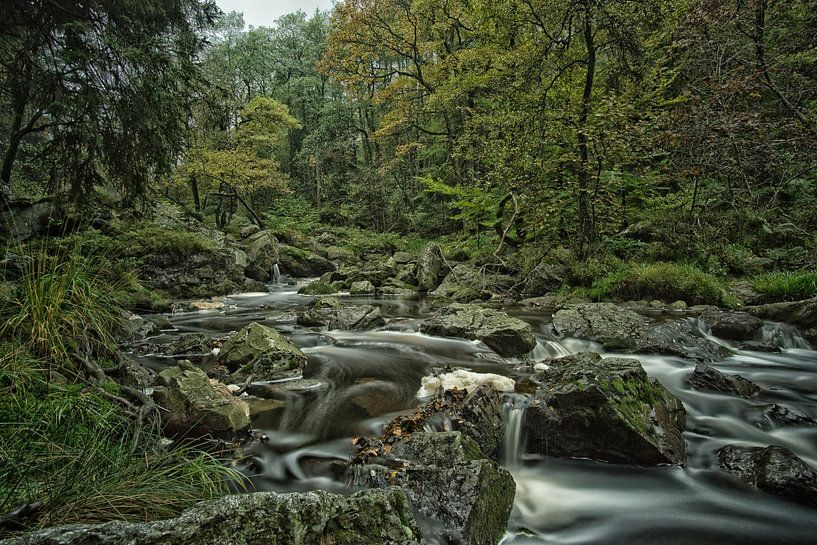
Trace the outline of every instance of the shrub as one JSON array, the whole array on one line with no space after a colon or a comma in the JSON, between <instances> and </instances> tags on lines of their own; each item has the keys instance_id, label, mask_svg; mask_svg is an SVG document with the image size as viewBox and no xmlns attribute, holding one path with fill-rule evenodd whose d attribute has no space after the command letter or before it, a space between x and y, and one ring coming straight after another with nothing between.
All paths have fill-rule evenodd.
<instances>
[{"instance_id":1,"label":"shrub","mask_svg":"<svg viewBox=\"0 0 817 545\"><path fill-rule=\"evenodd\" d=\"M202 234L188 231L181 231L148 225L125 233L118 237L122 243L121 253L128 256L143 257L151 257L160 256L167 261L181 263L195 254L215 251L218 247L217 242L211 238Z\"/></svg>"},{"instance_id":2,"label":"shrub","mask_svg":"<svg viewBox=\"0 0 817 545\"><path fill-rule=\"evenodd\" d=\"M751 280L752 287L757 291L771 298L786 300L800 300L817 296L817 270L802 270L800 271L780 271L757 276Z\"/></svg>"},{"instance_id":3,"label":"shrub","mask_svg":"<svg viewBox=\"0 0 817 545\"><path fill-rule=\"evenodd\" d=\"M682 300L690 304L732 305L733 301L727 296L724 284L717 278L704 272L692 265L658 262L660 263L630 265L604 277L593 285L594 292L601 298L626 299L659 299L669 302Z\"/></svg>"}]
</instances>

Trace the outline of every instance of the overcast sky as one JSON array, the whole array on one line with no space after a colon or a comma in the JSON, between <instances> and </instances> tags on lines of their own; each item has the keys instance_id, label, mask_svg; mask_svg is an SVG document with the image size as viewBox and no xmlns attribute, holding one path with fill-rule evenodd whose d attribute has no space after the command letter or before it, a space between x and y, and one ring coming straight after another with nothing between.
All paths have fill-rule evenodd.
<instances>
[{"instance_id":1,"label":"overcast sky","mask_svg":"<svg viewBox=\"0 0 817 545\"><path fill-rule=\"evenodd\" d=\"M225 12L235 11L243 13L245 24L253 26L271 26L280 16L300 10L310 14L317 8L328 11L332 6L332 0L215 0L219 7Z\"/></svg>"}]
</instances>

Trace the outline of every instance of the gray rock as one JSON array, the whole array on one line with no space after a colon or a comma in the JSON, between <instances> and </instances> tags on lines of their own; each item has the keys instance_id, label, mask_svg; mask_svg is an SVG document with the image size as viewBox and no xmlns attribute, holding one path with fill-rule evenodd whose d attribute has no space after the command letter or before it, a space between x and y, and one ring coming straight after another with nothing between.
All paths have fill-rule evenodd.
<instances>
[{"instance_id":1,"label":"gray rock","mask_svg":"<svg viewBox=\"0 0 817 545\"><path fill-rule=\"evenodd\" d=\"M505 533L515 493L515 484L510 474L490 460L484 459L477 444L468 437L458 432L431 433L417 432L401 438L395 443L383 464L369 464L350 467L350 476L356 484L374 488L396 484L404 490L425 532L438 535L449 543L460 543L470 545L496 545Z\"/></svg>"},{"instance_id":2,"label":"gray rock","mask_svg":"<svg viewBox=\"0 0 817 545\"><path fill-rule=\"evenodd\" d=\"M458 337L482 341L501 356L516 356L528 353L537 345L530 324L509 316L504 312L471 304L454 303L437 311L424 322L421 327L422 332L432 335Z\"/></svg>"},{"instance_id":3,"label":"gray rock","mask_svg":"<svg viewBox=\"0 0 817 545\"><path fill-rule=\"evenodd\" d=\"M249 262L245 268L245 275L249 278L263 282L269 281L272 277L272 270L274 265L279 262L279 243L275 236L268 230L261 230L246 238L243 243Z\"/></svg>"},{"instance_id":4,"label":"gray rock","mask_svg":"<svg viewBox=\"0 0 817 545\"><path fill-rule=\"evenodd\" d=\"M272 430L277 430L283 417L286 406L285 402L277 399L268 399L253 397L244 397L243 400L248 404L250 418L253 428L257 429Z\"/></svg>"},{"instance_id":5,"label":"gray rock","mask_svg":"<svg viewBox=\"0 0 817 545\"><path fill-rule=\"evenodd\" d=\"M768 493L798 502L817 505L817 471L789 450L781 446L755 447L728 445L716 451L719 465L723 470L735 475L743 481Z\"/></svg>"},{"instance_id":6,"label":"gray rock","mask_svg":"<svg viewBox=\"0 0 817 545\"><path fill-rule=\"evenodd\" d=\"M313 252L281 244L279 247L279 265L282 272L294 277L316 277L335 270L335 265L327 259Z\"/></svg>"},{"instance_id":7,"label":"gray rock","mask_svg":"<svg viewBox=\"0 0 817 545\"><path fill-rule=\"evenodd\" d=\"M363 543L374 545L420 545L424 543L403 491L395 487L375 490L368 490L346 497L320 491L297 494L281 494L266 492L228 496L199 504L185 511L177 518L162 521L143 523L111 522L98 525L73 525L41 530L19 537L3 541L3 545L154 545L357 545Z\"/></svg>"},{"instance_id":8,"label":"gray rock","mask_svg":"<svg viewBox=\"0 0 817 545\"><path fill-rule=\"evenodd\" d=\"M390 261L395 265L404 265L409 263L413 261L414 257L409 252L398 251L391 256Z\"/></svg>"},{"instance_id":9,"label":"gray rock","mask_svg":"<svg viewBox=\"0 0 817 545\"><path fill-rule=\"evenodd\" d=\"M353 282L350 287L350 295L371 295L375 294L375 287L368 279L363 281Z\"/></svg>"},{"instance_id":10,"label":"gray rock","mask_svg":"<svg viewBox=\"0 0 817 545\"><path fill-rule=\"evenodd\" d=\"M123 311L122 316L121 324L124 335L124 340L129 341L138 341L160 334L161 332L154 322L128 311Z\"/></svg>"},{"instance_id":11,"label":"gray rock","mask_svg":"<svg viewBox=\"0 0 817 545\"><path fill-rule=\"evenodd\" d=\"M761 390L759 386L753 382L739 375L726 374L708 365L702 364L697 364L689 380L693 386L699 389L733 394L747 398L752 396Z\"/></svg>"},{"instance_id":12,"label":"gray rock","mask_svg":"<svg viewBox=\"0 0 817 545\"><path fill-rule=\"evenodd\" d=\"M230 249L225 246L210 250L203 250L179 260L177 256L154 254L146 256L141 271L145 278L149 278L152 286L176 299L188 299L241 292L245 280L244 270L235 264L235 257Z\"/></svg>"},{"instance_id":13,"label":"gray rock","mask_svg":"<svg viewBox=\"0 0 817 545\"><path fill-rule=\"evenodd\" d=\"M684 358L701 361L717 361L728 357L732 354L726 347L702 337L693 320L689 319L683 319L666 322L661 322L649 325L637 340L634 350L639 353L653 353L679 356Z\"/></svg>"},{"instance_id":14,"label":"gray rock","mask_svg":"<svg viewBox=\"0 0 817 545\"><path fill-rule=\"evenodd\" d=\"M530 271L526 273L521 294L526 297L532 297L541 296L549 292L556 291L564 285L563 273L560 266L543 261L538 264Z\"/></svg>"},{"instance_id":15,"label":"gray rock","mask_svg":"<svg viewBox=\"0 0 817 545\"><path fill-rule=\"evenodd\" d=\"M177 367L166 370L159 374L158 380L161 385L155 389L153 396L157 404L165 410L161 412L164 433L169 436L209 437L232 439L246 431L250 424L249 409L246 403L232 394L226 386L208 378L204 372L194 367L188 361L181 361Z\"/></svg>"},{"instance_id":16,"label":"gray rock","mask_svg":"<svg viewBox=\"0 0 817 545\"><path fill-rule=\"evenodd\" d=\"M758 331L763 326L763 320L744 312L729 312L718 310L710 310L701 314L701 319L710 327L713 335L724 339L741 341L753 339Z\"/></svg>"},{"instance_id":17,"label":"gray rock","mask_svg":"<svg viewBox=\"0 0 817 545\"><path fill-rule=\"evenodd\" d=\"M645 465L667 464L683 464L685 457L685 447L682 435L685 423L685 411L680 401L656 381L651 381L638 361L633 359L604 358L594 353L581 353L576 355L554 360L543 378L545 385L537 390L534 400L526 410L524 426L527 438L527 451L551 456L587 458L609 462Z\"/></svg>"},{"instance_id":18,"label":"gray rock","mask_svg":"<svg viewBox=\"0 0 817 545\"><path fill-rule=\"evenodd\" d=\"M750 307L744 309L749 313L762 319L793 324L801 328L811 342L817 341L817 297L799 301L775 303Z\"/></svg>"},{"instance_id":19,"label":"gray rock","mask_svg":"<svg viewBox=\"0 0 817 545\"><path fill-rule=\"evenodd\" d=\"M490 299L494 294L505 293L515 284L510 276L481 270L469 265L462 264L456 266L445 278L438 288L431 293L436 296L446 297L461 302Z\"/></svg>"},{"instance_id":20,"label":"gray rock","mask_svg":"<svg viewBox=\"0 0 817 545\"><path fill-rule=\"evenodd\" d=\"M366 305L343 305L337 298L321 297L315 301L311 307L298 315L296 322L300 325L326 327L333 330L363 330L370 329L384 325L385 321L378 306Z\"/></svg>"},{"instance_id":21,"label":"gray rock","mask_svg":"<svg viewBox=\"0 0 817 545\"><path fill-rule=\"evenodd\" d=\"M416 279L418 289L422 292L426 292L431 291L438 287L444 276L445 260L441 249L438 244L431 242L423 248L417 260Z\"/></svg>"},{"instance_id":22,"label":"gray rock","mask_svg":"<svg viewBox=\"0 0 817 545\"><path fill-rule=\"evenodd\" d=\"M774 428L794 426L813 426L817 425L817 421L804 413L787 407L776 404L773 404L764 411L762 424L766 427L770 428Z\"/></svg>"},{"instance_id":23,"label":"gray rock","mask_svg":"<svg viewBox=\"0 0 817 545\"><path fill-rule=\"evenodd\" d=\"M383 283L379 289L380 292L385 295L413 295L417 293L417 289L411 285L395 278L387 278Z\"/></svg>"},{"instance_id":24,"label":"gray rock","mask_svg":"<svg viewBox=\"0 0 817 545\"><path fill-rule=\"evenodd\" d=\"M220 351L217 357L217 362L225 366L235 374L234 378L240 380L243 376L253 375L256 380L274 380L302 375L308 359L298 347L275 329L253 322L229 338Z\"/></svg>"},{"instance_id":25,"label":"gray rock","mask_svg":"<svg viewBox=\"0 0 817 545\"><path fill-rule=\"evenodd\" d=\"M297 293L304 295L325 295L335 293L338 291L333 285L322 280L318 280L309 283L299 289Z\"/></svg>"}]
</instances>

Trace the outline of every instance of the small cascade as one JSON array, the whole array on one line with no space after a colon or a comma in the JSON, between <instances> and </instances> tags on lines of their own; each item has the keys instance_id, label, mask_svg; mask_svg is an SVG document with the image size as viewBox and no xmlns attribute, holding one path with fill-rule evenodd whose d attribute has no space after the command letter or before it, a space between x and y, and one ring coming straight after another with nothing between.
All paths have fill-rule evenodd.
<instances>
[{"instance_id":1,"label":"small cascade","mask_svg":"<svg viewBox=\"0 0 817 545\"><path fill-rule=\"evenodd\" d=\"M798 329L793 326L784 323L772 322L767 322L762 327L755 338L765 344L770 344L785 349L811 349L810 345L802 335Z\"/></svg>"},{"instance_id":2,"label":"small cascade","mask_svg":"<svg viewBox=\"0 0 817 545\"><path fill-rule=\"evenodd\" d=\"M539 340L529 356L534 361L542 361L571 355L571 353L561 342L554 340Z\"/></svg>"},{"instance_id":3,"label":"small cascade","mask_svg":"<svg viewBox=\"0 0 817 545\"><path fill-rule=\"evenodd\" d=\"M272 268L272 276L273 284L277 285L281 284L281 279L282 277L278 263L275 263Z\"/></svg>"},{"instance_id":4,"label":"small cascade","mask_svg":"<svg viewBox=\"0 0 817 545\"><path fill-rule=\"evenodd\" d=\"M525 449L524 444L524 420L525 410L529 403L529 397L521 394L509 394L506 399L503 409L503 439L501 455L501 461L503 466L509 469L517 468L521 466L522 458Z\"/></svg>"}]
</instances>

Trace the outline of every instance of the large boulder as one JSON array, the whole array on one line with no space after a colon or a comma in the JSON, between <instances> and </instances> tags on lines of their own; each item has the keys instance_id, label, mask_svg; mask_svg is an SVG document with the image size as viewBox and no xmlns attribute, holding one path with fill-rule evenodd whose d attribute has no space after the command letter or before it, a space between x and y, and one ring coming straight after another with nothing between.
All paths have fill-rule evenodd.
<instances>
[{"instance_id":1,"label":"large boulder","mask_svg":"<svg viewBox=\"0 0 817 545\"><path fill-rule=\"evenodd\" d=\"M331 330L367 330L384 325L385 321L378 306L366 305L345 305L335 298L327 297L322 297L315 300L311 307L298 315L297 320L298 325L325 327Z\"/></svg>"},{"instance_id":2,"label":"large boulder","mask_svg":"<svg viewBox=\"0 0 817 545\"><path fill-rule=\"evenodd\" d=\"M243 242L244 251L249 260L244 270L247 277L258 281L265 282L269 281L273 275L272 271L275 264L279 262L279 242L269 230L261 230L247 237Z\"/></svg>"},{"instance_id":3,"label":"large boulder","mask_svg":"<svg viewBox=\"0 0 817 545\"><path fill-rule=\"evenodd\" d=\"M246 431L250 425L250 412L246 403L232 394L226 386L214 380L209 379L205 372L196 368L187 361L181 361L177 367L168 369L159 374L158 381L160 386L155 389L153 396L157 404L164 409L161 414L164 433L169 436L210 437L232 439Z\"/></svg>"},{"instance_id":4,"label":"large boulder","mask_svg":"<svg viewBox=\"0 0 817 545\"><path fill-rule=\"evenodd\" d=\"M753 339L758 331L763 325L763 320L745 312L732 312L722 311L718 309L711 309L706 311L701 315L701 319L709 326L713 335L724 339L740 341Z\"/></svg>"},{"instance_id":5,"label":"large boulder","mask_svg":"<svg viewBox=\"0 0 817 545\"><path fill-rule=\"evenodd\" d=\"M335 270L335 265L327 259L313 252L281 244L279 247L279 263L281 272L294 277L316 277Z\"/></svg>"},{"instance_id":6,"label":"large boulder","mask_svg":"<svg viewBox=\"0 0 817 545\"><path fill-rule=\"evenodd\" d=\"M703 337L692 321L687 319L654 323L629 309L610 303L584 303L566 305L555 313L553 320L553 327L557 334L563 337L572 337L585 339L601 343L606 350L623 350L641 353L653 353L673 355L703 361L713 361L730 356L729 350L722 346Z\"/></svg>"},{"instance_id":7,"label":"large boulder","mask_svg":"<svg viewBox=\"0 0 817 545\"><path fill-rule=\"evenodd\" d=\"M401 437L381 450L377 462L351 466L349 475L353 483L370 488L376 488L397 485L403 489L424 530L439 535L446 543L460 543L468 545L496 545L505 533L515 494L515 483L509 473L484 457L478 445L469 437L458 432L444 432L436 433L416 432Z\"/></svg>"},{"instance_id":8,"label":"large boulder","mask_svg":"<svg viewBox=\"0 0 817 545\"><path fill-rule=\"evenodd\" d=\"M445 260L441 248L434 242L429 242L423 249L417 259L416 276L416 280L418 288L421 292L426 292L431 291L438 287L444 276Z\"/></svg>"},{"instance_id":9,"label":"large boulder","mask_svg":"<svg viewBox=\"0 0 817 545\"><path fill-rule=\"evenodd\" d=\"M183 259L170 255L153 254L143 258L144 263L140 272L150 283L152 287L170 295L171 297L185 299L242 292L245 279L243 268L237 265L234 253L227 246L218 248L200 249Z\"/></svg>"},{"instance_id":10,"label":"large boulder","mask_svg":"<svg viewBox=\"0 0 817 545\"><path fill-rule=\"evenodd\" d=\"M422 332L432 335L458 337L481 341L501 356L519 356L530 352L537 344L530 325L522 320L511 317L504 312L471 304L454 303L437 311L424 322L421 327Z\"/></svg>"},{"instance_id":11,"label":"large boulder","mask_svg":"<svg viewBox=\"0 0 817 545\"><path fill-rule=\"evenodd\" d=\"M545 261L542 261L525 274L524 283L521 292L524 297L533 297L542 296L550 292L558 291L565 283L562 267Z\"/></svg>"},{"instance_id":12,"label":"large boulder","mask_svg":"<svg viewBox=\"0 0 817 545\"><path fill-rule=\"evenodd\" d=\"M353 282L350 287L349 291L351 295L375 295L375 287L371 282L367 280Z\"/></svg>"},{"instance_id":13,"label":"large boulder","mask_svg":"<svg viewBox=\"0 0 817 545\"><path fill-rule=\"evenodd\" d=\"M745 310L751 314L763 319L794 324L802 329L805 337L812 343L817 343L817 297L799 301L777 303L748 307Z\"/></svg>"},{"instance_id":14,"label":"large boulder","mask_svg":"<svg viewBox=\"0 0 817 545\"><path fill-rule=\"evenodd\" d=\"M477 300L486 300L497 294L506 292L513 286L514 282L510 276L481 270L470 265L462 264L454 267L448 274L438 288L433 291L432 295L449 298L459 302L467 302Z\"/></svg>"},{"instance_id":15,"label":"large boulder","mask_svg":"<svg viewBox=\"0 0 817 545\"><path fill-rule=\"evenodd\" d=\"M728 445L716 451L719 466L724 470L736 476L743 481L768 493L799 502L817 505L817 471L789 450L779 446L755 447Z\"/></svg>"},{"instance_id":16,"label":"large boulder","mask_svg":"<svg viewBox=\"0 0 817 545\"><path fill-rule=\"evenodd\" d=\"M185 511L178 518L146 523L111 522L97 525L74 525L45 529L4 541L4 545L98 545L103 544L154 545L356 545L363 543L374 545L420 545L424 543L403 491L396 488L363 491L348 497L321 491L287 494L264 492L228 496L201 503Z\"/></svg>"},{"instance_id":17,"label":"large boulder","mask_svg":"<svg viewBox=\"0 0 817 545\"><path fill-rule=\"evenodd\" d=\"M692 385L698 389L732 394L747 398L752 396L760 391L760 387L753 382L739 375L726 374L708 365L702 364L697 364L689 380Z\"/></svg>"},{"instance_id":18,"label":"large boulder","mask_svg":"<svg viewBox=\"0 0 817 545\"><path fill-rule=\"evenodd\" d=\"M658 382L650 380L639 362L633 359L604 358L594 353L582 353L552 361L552 365L543 378L544 386L540 387L525 414L526 447L528 452L552 456L586 458L616 463L647 465L684 463L685 447L682 435L685 423L685 412L682 403Z\"/></svg>"},{"instance_id":19,"label":"large boulder","mask_svg":"<svg viewBox=\"0 0 817 545\"><path fill-rule=\"evenodd\" d=\"M307 359L301 350L290 340L273 328L253 322L229 338L218 353L217 362L227 367L229 371L236 374L235 378L251 375L257 380L275 380L302 375Z\"/></svg>"}]
</instances>

